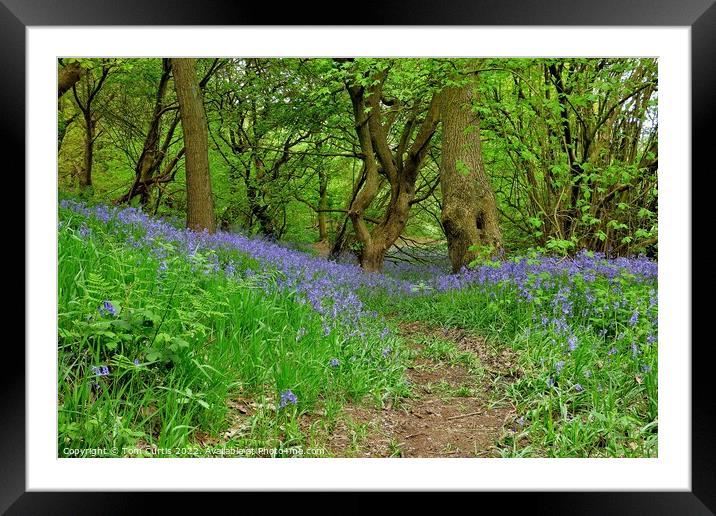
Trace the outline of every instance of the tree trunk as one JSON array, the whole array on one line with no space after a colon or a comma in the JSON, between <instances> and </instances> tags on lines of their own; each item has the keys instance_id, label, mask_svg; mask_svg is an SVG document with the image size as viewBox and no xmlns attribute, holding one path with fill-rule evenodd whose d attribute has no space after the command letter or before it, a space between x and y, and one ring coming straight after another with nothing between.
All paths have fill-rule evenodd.
<instances>
[{"instance_id":1,"label":"tree trunk","mask_svg":"<svg viewBox=\"0 0 716 516\"><path fill-rule=\"evenodd\" d=\"M84 158L83 169L79 179L80 190L84 190L92 185L93 146L94 144L94 124L92 118L91 111L85 111L84 120L85 124L84 147Z\"/></svg>"},{"instance_id":2,"label":"tree trunk","mask_svg":"<svg viewBox=\"0 0 716 516\"><path fill-rule=\"evenodd\" d=\"M128 192L115 202L120 203L129 202L136 196L140 196L141 205L145 210L150 202L154 176L159 170L164 160L178 122L176 115L168 130L161 149L159 144L161 129L161 122L165 111L163 103L171 72L170 60L165 58L162 63L162 71L157 90L152 117L146 135L142 151L135 167L135 179Z\"/></svg>"},{"instance_id":3,"label":"tree trunk","mask_svg":"<svg viewBox=\"0 0 716 516\"><path fill-rule=\"evenodd\" d=\"M378 272L382 270L384 260L387 250L377 245L371 245L371 246L364 248L361 254L360 260L360 264L363 270L367 272Z\"/></svg>"},{"instance_id":4,"label":"tree trunk","mask_svg":"<svg viewBox=\"0 0 716 516\"><path fill-rule=\"evenodd\" d=\"M318 209L319 207L318 215L319 242L328 242L328 235L326 219L327 219L326 211L328 207L327 191L328 177L320 167L318 171L319 183L319 198Z\"/></svg>"},{"instance_id":5,"label":"tree trunk","mask_svg":"<svg viewBox=\"0 0 716 516\"><path fill-rule=\"evenodd\" d=\"M93 150L95 134L95 126L98 117L94 113L92 107L93 101L105 82L110 72L111 65L103 61L100 78L95 81L92 73L88 71L84 74L85 78L85 98L84 103L80 98L77 91L77 80L68 87L72 89L74 98L79 108L82 113L85 124L84 151L83 169L80 175L79 182L80 190L83 191L92 185Z\"/></svg>"},{"instance_id":6,"label":"tree trunk","mask_svg":"<svg viewBox=\"0 0 716 516\"><path fill-rule=\"evenodd\" d=\"M62 97L70 89L79 81L81 74L81 68L79 62L73 62L59 70L58 75L58 98Z\"/></svg>"},{"instance_id":7,"label":"tree trunk","mask_svg":"<svg viewBox=\"0 0 716 516\"><path fill-rule=\"evenodd\" d=\"M472 112L472 84L462 87L447 87L442 91L441 106L443 125L443 141L441 175L441 186L443 201L441 220L448 242L448 251L454 273L465 267L478 255L470 246L492 246L493 251L501 246L501 237L494 194L484 171L481 151L479 121Z\"/></svg>"},{"instance_id":8,"label":"tree trunk","mask_svg":"<svg viewBox=\"0 0 716 516\"><path fill-rule=\"evenodd\" d=\"M180 59L171 59L174 76L175 88L178 100L186 150L185 154L187 191L187 228L197 231L207 230L212 234L216 228L208 158L208 127L198 80L196 74L195 59L190 58Z\"/></svg>"},{"instance_id":9,"label":"tree trunk","mask_svg":"<svg viewBox=\"0 0 716 516\"><path fill-rule=\"evenodd\" d=\"M383 124L380 104L383 85L388 73L386 69L373 75L370 90L358 85L346 84L353 106L355 127L363 156L365 180L351 203L348 213L355 230L356 237L363 247L360 258L360 264L365 271L372 272L382 270L384 256L401 234L407 222L410 207L415 197L415 185L419 171L422 166L431 140L437 128L439 111L437 94L432 95L424 120L419 125L415 116L405 125L398 148L393 150L389 144L387 127ZM381 222L370 231L366 223L365 212L375 199L380 189L379 164L390 186L391 197ZM417 131L411 145L408 144L417 125Z\"/></svg>"},{"instance_id":10,"label":"tree trunk","mask_svg":"<svg viewBox=\"0 0 716 516\"><path fill-rule=\"evenodd\" d=\"M58 115L60 122L58 125L58 155L59 155L65 136L70 125L73 123L77 116L77 114L74 114L68 118L65 118L62 112L59 112Z\"/></svg>"}]
</instances>

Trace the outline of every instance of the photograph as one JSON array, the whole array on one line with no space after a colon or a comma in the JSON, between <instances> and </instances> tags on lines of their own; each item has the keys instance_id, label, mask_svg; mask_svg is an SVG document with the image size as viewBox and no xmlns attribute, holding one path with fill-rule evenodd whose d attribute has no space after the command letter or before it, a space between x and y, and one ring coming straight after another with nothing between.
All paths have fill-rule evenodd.
<instances>
[{"instance_id":1,"label":"photograph","mask_svg":"<svg viewBox=\"0 0 716 516\"><path fill-rule=\"evenodd\" d=\"M185 507L188 496L275 502L273 495L348 494L348 504L315 504L317 509L361 513L374 506L372 493L405 492L407 497L380 497L423 504L421 494L464 494L478 502L501 501L508 511L559 514L712 514L715 506L709 344L692 333L692 312L710 306L692 298L692 228L709 219L692 215L706 189L692 180L712 146L715 8L710 0L591 4L471 2L439 7L417 0L406 10L361 8L341 23L305 7L303 17L262 4L219 2L209 10L181 0L172 5L79 0L63 7L41 0L0 0L0 40L6 41L0 90L7 147L23 159L6 173L25 178L25 358L6 356L16 367L3 377L0 514L113 514Z\"/></svg>"},{"instance_id":2,"label":"photograph","mask_svg":"<svg viewBox=\"0 0 716 516\"><path fill-rule=\"evenodd\" d=\"M655 57L341 57L58 57L57 64L57 458L659 458L658 322L659 202L659 59Z\"/></svg>"}]
</instances>

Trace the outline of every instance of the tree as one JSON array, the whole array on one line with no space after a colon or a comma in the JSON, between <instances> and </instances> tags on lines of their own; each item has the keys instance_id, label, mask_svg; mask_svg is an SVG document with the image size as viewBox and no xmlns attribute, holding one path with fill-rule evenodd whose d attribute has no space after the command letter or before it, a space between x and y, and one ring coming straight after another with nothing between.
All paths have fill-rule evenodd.
<instances>
[{"instance_id":1,"label":"tree","mask_svg":"<svg viewBox=\"0 0 716 516\"><path fill-rule=\"evenodd\" d=\"M441 187L443 202L441 220L448 243L448 251L454 273L469 264L476 256L476 246L487 246L493 251L498 249L502 243L495 197L489 181L485 173L482 156L479 121L473 110L473 85L469 83L461 86L447 86L441 94L441 115L443 123L443 136L441 178Z\"/></svg>"},{"instance_id":2,"label":"tree","mask_svg":"<svg viewBox=\"0 0 716 516\"><path fill-rule=\"evenodd\" d=\"M585 248L619 254L639 253L649 247L655 252L657 225L658 118L657 113L657 64L655 59L600 59L489 60L480 74L482 130L487 135L484 156L500 176L494 178L500 211L513 243L541 246L564 253Z\"/></svg>"},{"instance_id":3,"label":"tree","mask_svg":"<svg viewBox=\"0 0 716 516\"><path fill-rule=\"evenodd\" d=\"M168 57L161 60L161 72L154 97L154 104L151 117L144 135L144 141L141 153L134 166L135 178L128 192L115 201L119 204L131 201L135 196L139 196L141 204L146 209L150 199L152 186L173 180L179 162L183 156L185 151L184 146L162 167L168 154L179 119L176 103L168 103L165 99L168 85L171 74L171 65ZM163 117L168 113L173 113L164 136L161 129Z\"/></svg>"},{"instance_id":4,"label":"tree","mask_svg":"<svg viewBox=\"0 0 716 516\"><path fill-rule=\"evenodd\" d=\"M97 95L102 88L110 72L112 65L109 60L103 59L99 66L99 71L96 73L96 67L87 70L84 74L84 86L82 94L78 93L77 85L77 81L71 85L74 98L83 116L84 124L84 161L79 180L80 189L84 190L92 186L93 149L96 137L96 125L98 117L93 108L93 103Z\"/></svg>"},{"instance_id":5,"label":"tree","mask_svg":"<svg viewBox=\"0 0 716 516\"><path fill-rule=\"evenodd\" d=\"M171 63L174 76L175 91L177 95L184 138L186 159L187 207L187 228L197 231L206 230L212 234L216 228L208 156L208 130L202 97L199 82L196 75L196 60L191 58L172 58Z\"/></svg>"},{"instance_id":6,"label":"tree","mask_svg":"<svg viewBox=\"0 0 716 516\"><path fill-rule=\"evenodd\" d=\"M384 88L390 69L390 64L384 61L375 66L371 66L354 80L348 80L346 86L352 102L356 131L363 157L364 167L360 188L351 203L348 213L362 248L360 256L361 267L368 272L381 271L386 253L399 237L406 226L411 205L416 202L416 181L438 123L438 92L431 93L426 107L419 98L404 110L405 121L396 139L397 143L394 149L390 146L389 133L399 113L402 101L384 94ZM366 211L376 198L380 190L382 177L386 179L391 192L381 220L370 229L367 224ZM383 106L393 106L393 114L384 118ZM337 60L341 62L349 62L353 60Z\"/></svg>"},{"instance_id":7,"label":"tree","mask_svg":"<svg viewBox=\"0 0 716 516\"><path fill-rule=\"evenodd\" d=\"M224 67L214 83L214 89L208 97L214 108L210 134L229 171L229 196L234 200L222 213L222 224L226 225L229 218L234 219L242 212L244 225L270 238L281 238L285 229L287 204L304 193L308 182L307 172L309 157L319 153L319 148L331 137L318 134L327 130L325 121L334 107L324 105L316 92L315 84L319 79L312 75L297 60L253 59L235 59ZM246 210L239 210L238 205L245 199ZM300 201L310 205L306 199L300 197Z\"/></svg>"}]
</instances>

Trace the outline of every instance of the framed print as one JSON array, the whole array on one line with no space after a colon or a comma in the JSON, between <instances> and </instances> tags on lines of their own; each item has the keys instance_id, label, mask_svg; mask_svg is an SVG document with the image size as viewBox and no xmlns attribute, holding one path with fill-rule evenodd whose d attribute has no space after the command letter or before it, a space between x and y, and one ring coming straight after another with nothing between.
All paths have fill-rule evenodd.
<instances>
[{"instance_id":1,"label":"framed print","mask_svg":"<svg viewBox=\"0 0 716 516\"><path fill-rule=\"evenodd\" d=\"M117 514L147 498L141 491L460 491L503 499L525 511L540 505L556 513L714 514L716 503L708 347L691 337L692 169L710 151L716 77L716 10L711 1L617 3L499 2L363 6L342 23L314 10L228 2L155 4L1 0L3 142L14 156L25 143L25 223L26 353L4 377L1 508L12 515L30 512L90 513L97 503ZM449 296L459 281L495 285L495 291L470 300L534 357L534 367L505 351L497 360L466 326L380 321L412 306L387 300L361 304L362 288L404 289L406 297L433 289L433 320L457 319L460 302ZM484 166L502 170L491 210L514 221L490 234L489 206L474 216L483 246L454 244L446 209L450 187ZM520 284L520 311L548 301L553 319L542 321L560 353L536 349L540 312L513 324L495 314L516 302L503 300L496 256L524 234L535 238L535 254L516 263L532 268ZM533 298L554 286L530 289L535 276L569 265L569 287L609 300L614 323L583 305L584 327L574 324L567 289L544 301ZM416 242L443 245L446 271L433 282L404 267L380 284L390 248L411 255ZM463 154L473 125L447 126L461 93L489 98L492 107L472 110L484 118L482 159ZM610 390L614 407L628 406L611 436L589 430L600 411L564 412L628 379L629 388ZM590 290L581 268L594 266L611 278L612 266L592 264L611 252L640 284ZM126 418L151 428L175 406L190 415L174 424L179 433L201 421L201 451L161 430L141 436ZM306 267L294 275L297 249L326 257L347 228L354 240L344 248L357 263ZM376 409L355 405L333 440L322 437L321 419L359 395L376 398ZM141 375L157 378L159 396L132 411L83 414L98 399L128 404L149 394ZM102 244L125 282L115 293L102 275L83 272L83 262L110 268L88 254ZM213 290L230 314L249 314L239 330L228 320L215 326L188 312L218 314L200 297ZM512 395L503 405L487 406L465 382L469 374ZM430 231L405 233L409 208L432 195L437 203L424 212ZM501 444L480 450L474 441L440 437L491 427ZM350 446L376 428L401 429L402 434L381 434L362 455ZM219 461L217 434L252 459ZM92 183L92 161L106 160L124 171ZM322 179L326 159L346 160L345 179ZM103 216L125 226L120 244L94 222ZM278 448L242 436L249 424L257 425ZM201 188L213 180L215 204L200 204ZM462 87L487 70L503 74L471 88ZM57 66L81 70L65 87ZM353 193L348 202L329 200L331 188ZM634 177L641 184L638 196L620 197ZM217 398L230 392L229 415L215 408ZM311 230L326 247L300 247ZM552 425L581 418L586 424L556 431ZM239 380L218 385L224 364ZM79 157L59 163L59 148L64 145ZM84 257L74 266L55 244ZM241 293L211 275L219 273L247 290ZM167 224L143 215L188 216ZM383 59L392 59L395 82L390 84ZM236 214L222 196L242 197ZM184 351L199 342L217 343L192 354ZM608 89L619 101L600 104L600 95ZM130 224L143 224L141 236L127 236ZM273 106L258 109L248 90ZM132 305L146 286L146 299L165 300ZM226 171L226 182L209 174L210 167ZM298 451L304 460L271 461ZM513 188L525 188L524 196L510 204ZM246 347L215 349L238 338ZM276 126L268 130L255 120L268 116ZM511 179L512 168L528 171L525 179ZM270 297L281 289L293 292L283 301ZM301 347L305 334L316 343L312 351ZM227 110L242 123L224 126ZM414 339L415 349L399 348L401 339ZM422 406L409 394L420 383ZM73 274L58 280L59 262ZM95 205L95 190L112 206ZM208 181L200 181L202 152ZM259 351L269 341L282 351ZM325 285L340 275L340 290ZM275 276L263 270L264 263L277 267ZM265 331L269 319L283 329ZM458 157L445 166L448 148ZM497 380L515 376L507 388ZM181 384L185 369L195 376ZM483 271L470 281L469 269Z\"/></svg>"}]
</instances>

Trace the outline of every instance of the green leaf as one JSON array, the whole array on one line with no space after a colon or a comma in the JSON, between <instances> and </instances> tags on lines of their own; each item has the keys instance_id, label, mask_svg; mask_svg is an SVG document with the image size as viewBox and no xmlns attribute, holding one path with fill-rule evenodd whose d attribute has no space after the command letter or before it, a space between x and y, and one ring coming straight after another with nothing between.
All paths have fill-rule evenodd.
<instances>
[{"instance_id":1,"label":"green leaf","mask_svg":"<svg viewBox=\"0 0 716 516\"><path fill-rule=\"evenodd\" d=\"M465 176L469 175L471 171L470 167L464 162L463 161L458 159L455 163L455 165L456 171Z\"/></svg>"}]
</instances>

